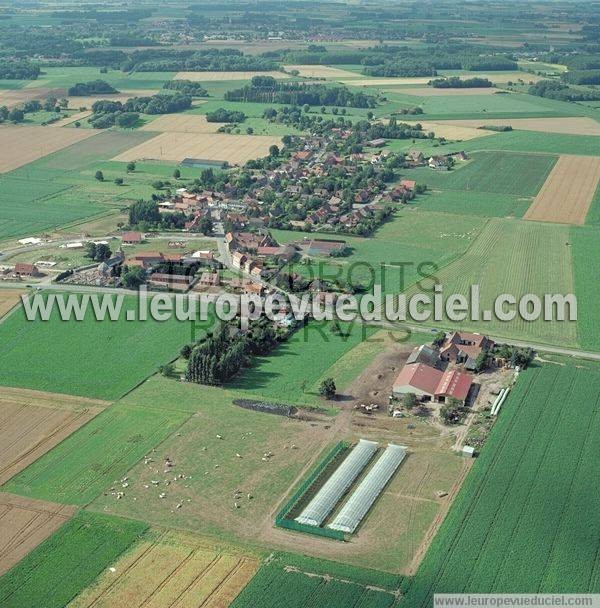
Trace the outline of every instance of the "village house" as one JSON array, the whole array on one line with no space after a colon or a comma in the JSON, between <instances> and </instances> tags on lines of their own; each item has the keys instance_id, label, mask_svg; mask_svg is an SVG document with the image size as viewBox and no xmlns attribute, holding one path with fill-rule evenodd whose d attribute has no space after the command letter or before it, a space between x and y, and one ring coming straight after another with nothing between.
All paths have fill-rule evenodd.
<instances>
[{"instance_id":1,"label":"village house","mask_svg":"<svg viewBox=\"0 0 600 608\"><path fill-rule=\"evenodd\" d=\"M416 187L416 180L411 180L405 179L400 181L400 186L412 192L414 192Z\"/></svg>"},{"instance_id":2,"label":"village house","mask_svg":"<svg viewBox=\"0 0 600 608\"><path fill-rule=\"evenodd\" d=\"M242 270L248 259L244 253L236 251L232 255L232 266L238 270Z\"/></svg>"},{"instance_id":3,"label":"village house","mask_svg":"<svg viewBox=\"0 0 600 608\"><path fill-rule=\"evenodd\" d=\"M37 277L41 275L38 269L34 264L26 263L16 263L13 270L13 274L18 277Z\"/></svg>"},{"instance_id":4,"label":"village house","mask_svg":"<svg viewBox=\"0 0 600 608\"><path fill-rule=\"evenodd\" d=\"M472 376L457 370L450 370L442 371L424 363L407 363L403 368L393 384L392 392L396 396L412 393L421 399L443 403L452 398L464 404L469 394L472 384Z\"/></svg>"},{"instance_id":5,"label":"village house","mask_svg":"<svg viewBox=\"0 0 600 608\"><path fill-rule=\"evenodd\" d=\"M186 291L190 286L194 279L194 276L160 273L154 273L148 277L148 285L156 287L167 288L176 291Z\"/></svg>"},{"instance_id":6,"label":"village house","mask_svg":"<svg viewBox=\"0 0 600 608\"><path fill-rule=\"evenodd\" d=\"M201 276L199 281L199 285L207 287L216 287L220 286L220 278L218 273L203 272Z\"/></svg>"},{"instance_id":7,"label":"village house","mask_svg":"<svg viewBox=\"0 0 600 608\"><path fill-rule=\"evenodd\" d=\"M441 156L433 156L429 158L428 163L429 168L436 170L447 171L449 170L449 166L447 157Z\"/></svg>"},{"instance_id":8,"label":"village house","mask_svg":"<svg viewBox=\"0 0 600 608\"><path fill-rule=\"evenodd\" d=\"M417 150L410 150L407 154L407 158L411 163L416 164L421 164L424 160L424 156L422 152Z\"/></svg>"},{"instance_id":9,"label":"village house","mask_svg":"<svg viewBox=\"0 0 600 608\"><path fill-rule=\"evenodd\" d=\"M122 234L122 244L132 245L141 243L143 239L143 236L141 232L128 231Z\"/></svg>"},{"instance_id":10,"label":"village house","mask_svg":"<svg viewBox=\"0 0 600 608\"><path fill-rule=\"evenodd\" d=\"M485 336L480 334L467 332L454 332L447 335L445 340L440 349L440 358L444 361L459 364L463 364L466 369L473 370L476 368L476 361L482 351L489 351L494 347L494 342Z\"/></svg>"}]
</instances>

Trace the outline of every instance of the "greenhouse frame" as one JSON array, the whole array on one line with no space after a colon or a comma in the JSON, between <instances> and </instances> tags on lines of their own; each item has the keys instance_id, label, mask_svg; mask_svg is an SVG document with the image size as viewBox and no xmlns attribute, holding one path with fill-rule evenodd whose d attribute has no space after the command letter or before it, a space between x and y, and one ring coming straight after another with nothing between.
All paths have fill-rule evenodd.
<instances>
[{"instance_id":1,"label":"greenhouse frame","mask_svg":"<svg viewBox=\"0 0 600 608\"><path fill-rule=\"evenodd\" d=\"M342 532L353 533L370 509L387 483L405 458L407 452L405 447L393 444L389 444L387 448L364 478L337 515L334 520L328 527Z\"/></svg>"},{"instance_id":2,"label":"greenhouse frame","mask_svg":"<svg viewBox=\"0 0 600 608\"><path fill-rule=\"evenodd\" d=\"M361 439L348 455L336 469L318 492L296 519L298 523L319 527L335 507L345 493L351 486L375 454L378 448L378 442Z\"/></svg>"}]
</instances>

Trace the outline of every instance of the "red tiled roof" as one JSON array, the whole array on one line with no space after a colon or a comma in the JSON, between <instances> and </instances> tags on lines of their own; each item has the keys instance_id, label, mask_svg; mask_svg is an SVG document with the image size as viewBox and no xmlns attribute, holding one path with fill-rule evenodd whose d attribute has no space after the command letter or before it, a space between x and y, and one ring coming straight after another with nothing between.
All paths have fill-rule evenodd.
<instances>
[{"instance_id":1,"label":"red tiled roof","mask_svg":"<svg viewBox=\"0 0 600 608\"><path fill-rule=\"evenodd\" d=\"M462 372L455 370L444 372L435 393L437 395L443 395L449 397L453 397L461 401L465 400L469 392L472 382L471 376Z\"/></svg>"},{"instance_id":2,"label":"red tiled roof","mask_svg":"<svg viewBox=\"0 0 600 608\"><path fill-rule=\"evenodd\" d=\"M399 386L407 385L432 395L436 395L436 390L444 373L436 369L420 363L404 365L393 386L401 385Z\"/></svg>"}]
</instances>

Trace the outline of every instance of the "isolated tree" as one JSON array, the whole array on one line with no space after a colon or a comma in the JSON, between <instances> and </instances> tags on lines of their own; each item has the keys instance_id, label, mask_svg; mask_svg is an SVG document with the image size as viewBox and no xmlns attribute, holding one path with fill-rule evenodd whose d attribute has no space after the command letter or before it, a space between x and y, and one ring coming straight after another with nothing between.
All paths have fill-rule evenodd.
<instances>
[{"instance_id":1,"label":"isolated tree","mask_svg":"<svg viewBox=\"0 0 600 608\"><path fill-rule=\"evenodd\" d=\"M87 257L91 259L91 260L95 260L96 254L96 244L93 242L88 242L86 245L85 257Z\"/></svg>"},{"instance_id":2,"label":"isolated tree","mask_svg":"<svg viewBox=\"0 0 600 608\"><path fill-rule=\"evenodd\" d=\"M126 268L121 277L124 286L130 289L137 288L146 281L146 273L144 269L140 267L134 267L130 268Z\"/></svg>"},{"instance_id":3,"label":"isolated tree","mask_svg":"<svg viewBox=\"0 0 600 608\"><path fill-rule=\"evenodd\" d=\"M192 347L190 344L186 344L181 348L180 353L181 357L186 358L184 359L189 359L190 356L192 351Z\"/></svg>"},{"instance_id":4,"label":"isolated tree","mask_svg":"<svg viewBox=\"0 0 600 608\"><path fill-rule=\"evenodd\" d=\"M127 164L126 169L128 173L134 172L136 168L136 166L135 162L132 161Z\"/></svg>"},{"instance_id":5,"label":"isolated tree","mask_svg":"<svg viewBox=\"0 0 600 608\"><path fill-rule=\"evenodd\" d=\"M102 182L103 180L104 182L104 176L102 171L101 170L97 170L95 174L95 179Z\"/></svg>"},{"instance_id":6,"label":"isolated tree","mask_svg":"<svg viewBox=\"0 0 600 608\"><path fill-rule=\"evenodd\" d=\"M107 260L111 257L112 253L108 245L101 243L96 245L95 257L94 259L99 262Z\"/></svg>"},{"instance_id":7,"label":"isolated tree","mask_svg":"<svg viewBox=\"0 0 600 608\"><path fill-rule=\"evenodd\" d=\"M308 104L304 104L303 106L303 110L305 113L309 113L310 109L310 105Z\"/></svg>"},{"instance_id":8,"label":"isolated tree","mask_svg":"<svg viewBox=\"0 0 600 608\"><path fill-rule=\"evenodd\" d=\"M123 178L119 177L117 177L116 179L115 177L114 183L119 186L123 185L124 183L124 182Z\"/></svg>"},{"instance_id":9,"label":"isolated tree","mask_svg":"<svg viewBox=\"0 0 600 608\"><path fill-rule=\"evenodd\" d=\"M175 169L172 175L174 179L180 179L181 175L181 173L179 169Z\"/></svg>"},{"instance_id":10,"label":"isolated tree","mask_svg":"<svg viewBox=\"0 0 600 608\"><path fill-rule=\"evenodd\" d=\"M327 399L332 399L336 394L336 386L333 378L325 378L321 383L319 389L319 394Z\"/></svg>"},{"instance_id":11,"label":"isolated tree","mask_svg":"<svg viewBox=\"0 0 600 608\"><path fill-rule=\"evenodd\" d=\"M415 408L418 404L418 400L415 394L413 393L406 393L403 398L403 404L405 408L409 411L410 411Z\"/></svg>"},{"instance_id":12,"label":"isolated tree","mask_svg":"<svg viewBox=\"0 0 600 608\"><path fill-rule=\"evenodd\" d=\"M204 235L208 235L212 234L213 226L213 222L210 217L205 217L200 220L200 221L198 225L199 231L203 233Z\"/></svg>"},{"instance_id":13,"label":"isolated tree","mask_svg":"<svg viewBox=\"0 0 600 608\"><path fill-rule=\"evenodd\" d=\"M159 367L159 371L162 375L166 377L171 378L176 376L175 368L173 364L174 363L169 363L162 365Z\"/></svg>"},{"instance_id":14,"label":"isolated tree","mask_svg":"<svg viewBox=\"0 0 600 608\"><path fill-rule=\"evenodd\" d=\"M248 135L252 135L254 132L254 131L252 127L248 127L246 130L246 132Z\"/></svg>"},{"instance_id":15,"label":"isolated tree","mask_svg":"<svg viewBox=\"0 0 600 608\"><path fill-rule=\"evenodd\" d=\"M269 155L272 157L276 157L279 155L280 151L278 146L276 145L272 145L269 149Z\"/></svg>"}]
</instances>

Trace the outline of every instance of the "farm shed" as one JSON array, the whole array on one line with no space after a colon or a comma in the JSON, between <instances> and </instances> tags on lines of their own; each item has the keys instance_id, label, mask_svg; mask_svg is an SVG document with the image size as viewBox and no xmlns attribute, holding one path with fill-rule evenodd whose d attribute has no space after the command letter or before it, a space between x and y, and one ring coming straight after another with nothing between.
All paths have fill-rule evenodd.
<instances>
[{"instance_id":1,"label":"farm shed","mask_svg":"<svg viewBox=\"0 0 600 608\"><path fill-rule=\"evenodd\" d=\"M475 454L475 448L471 446L465 445L462 450L462 455L469 458L474 458Z\"/></svg>"},{"instance_id":2,"label":"farm shed","mask_svg":"<svg viewBox=\"0 0 600 608\"><path fill-rule=\"evenodd\" d=\"M393 444L389 444L385 451L377 461L345 504L333 521L328 527L343 532L353 533L370 509L383 489L391 478L406 456L406 448Z\"/></svg>"},{"instance_id":3,"label":"farm shed","mask_svg":"<svg viewBox=\"0 0 600 608\"><path fill-rule=\"evenodd\" d=\"M377 442L361 439L321 488L307 506L296 519L298 523L315 526L320 526L339 501L344 494L360 474L377 451L378 446Z\"/></svg>"},{"instance_id":4,"label":"farm shed","mask_svg":"<svg viewBox=\"0 0 600 608\"><path fill-rule=\"evenodd\" d=\"M472 379L470 375L454 370L441 371L424 363L412 363L404 366L393 385L393 394L398 395L413 393L419 397L443 402L450 397L464 402L468 396L472 383Z\"/></svg>"}]
</instances>

